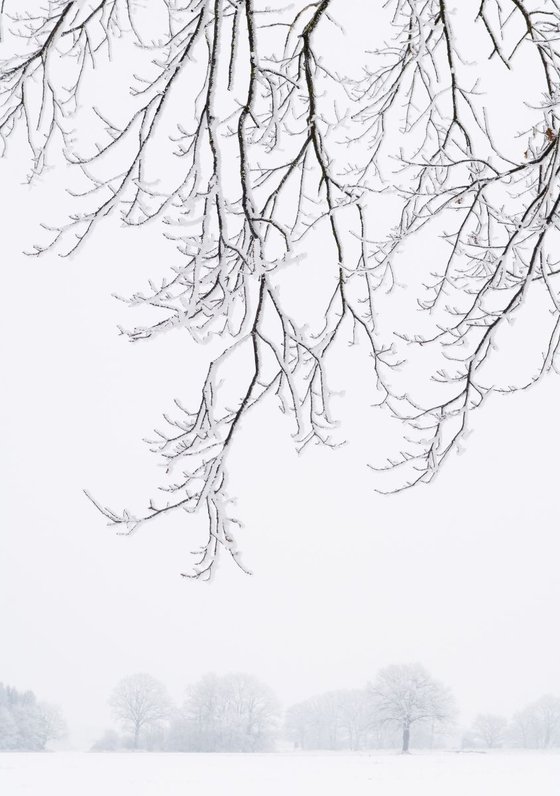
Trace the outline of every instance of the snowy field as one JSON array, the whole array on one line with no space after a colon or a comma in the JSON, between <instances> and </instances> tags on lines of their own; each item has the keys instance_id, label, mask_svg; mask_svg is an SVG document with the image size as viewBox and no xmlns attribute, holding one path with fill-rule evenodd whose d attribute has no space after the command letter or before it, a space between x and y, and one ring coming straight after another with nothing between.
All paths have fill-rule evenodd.
<instances>
[{"instance_id":1,"label":"snowy field","mask_svg":"<svg viewBox=\"0 0 560 796\"><path fill-rule=\"evenodd\" d=\"M310 796L314 794L342 794L348 796L444 796L557 796L560 792L560 754L533 753L459 754L450 751L404 757L387 753L357 754L266 754L244 755L60 753L46 754L0 753L0 795L11 796L185 796Z\"/></svg>"}]
</instances>

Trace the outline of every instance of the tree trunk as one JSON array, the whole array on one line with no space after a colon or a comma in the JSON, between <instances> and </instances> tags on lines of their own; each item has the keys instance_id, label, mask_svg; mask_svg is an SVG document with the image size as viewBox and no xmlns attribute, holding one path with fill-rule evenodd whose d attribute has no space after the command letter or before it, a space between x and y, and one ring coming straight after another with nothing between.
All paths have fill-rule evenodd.
<instances>
[{"instance_id":1,"label":"tree trunk","mask_svg":"<svg viewBox=\"0 0 560 796\"><path fill-rule=\"evenodd\" d=\"M409 754L410 731L409 727L405 726L403 727L402 750L402 754Z\"/></svg>"},{"instance_id":2,"label":"tree trunk","mask_svg":"<svg viewBox=\"0 0 560 796\"><path fill-rule=\"evenodd\" d=\"M134 750L138 749L139 736L140 728L139 724L135 724L134 739Z\"/></svg>"}]
</instances>

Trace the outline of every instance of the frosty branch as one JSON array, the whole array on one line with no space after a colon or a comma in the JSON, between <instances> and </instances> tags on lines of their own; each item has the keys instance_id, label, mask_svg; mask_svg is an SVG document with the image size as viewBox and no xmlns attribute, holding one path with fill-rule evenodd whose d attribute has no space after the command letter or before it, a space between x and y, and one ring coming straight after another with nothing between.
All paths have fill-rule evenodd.
<instances>
[{"instance_id":1,"label":"frosty branch","mask_svg":"<svg viewBox=\"0 0 560 796\"><path fill-rule=\"evenodd\" d=\"M151 500L145 513L115 512L94 500L110 522L127 534L169 512L206 513L208 535L189 576L208 578L221 548L241 566L227 486L230 454L247 415L258 404L275 401L292 420L298 451L316 443L336 448L340 443L331 398L329 359L350 342L367 348L377 389L376 404L403 423L403 449L372 468L382 473L380 491L395 492L432 479L469 432L469 417L490 393L525 389L555 367L560 337L557 246L560 175L557 120L560 6L556 1L488 0L390 0L369 11L376 23L364 48L360 34L363 5L327 0L274 7L252 0L160 0L144 8L130 0L97 0L6 3L3 7L0 79L0 131L5 153L11 136L25 136L31 155L29 180L33 182L61 152L71 173L80 175L82 189L72 189L76 209L68 218L45 224L43 239L32 252L75 256L111 213L128 226L152 225L175 245L179 256L164 275L122 300L154 320L120 331L136 344L174 330L186 330L196 343L217 337L222 349L209 365L196 409L178 408L150 443L169 475L162 501ZM501 382L499 346L526 307L549 315L533 373L510 384ZM291 308L286 283L305 270L305 259L322 263L321 284L309 301L322 302L324 320L314 325ZM529 68L537 87L516 103L517 130L505 130L496 107L495 85L510 86ZM417 292L414 316L395 309L406 286ZM427 361L429 391L408 365ZM352 47L355 63L339 65L335 50ZM94 77L102 72L113 91L98 93Z\"/></svg>"}]
</instances>

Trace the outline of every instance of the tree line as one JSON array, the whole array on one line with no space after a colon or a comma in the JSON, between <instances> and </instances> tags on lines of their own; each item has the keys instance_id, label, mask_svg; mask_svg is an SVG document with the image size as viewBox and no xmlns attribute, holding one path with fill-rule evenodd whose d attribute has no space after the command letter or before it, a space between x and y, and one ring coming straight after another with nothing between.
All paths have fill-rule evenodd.
<instances>
[{"instance_id":1,"label":"tree line","mask_svg":"<svg viewBox=\"0 0 560 796\"><path fill-rule=\"evenodd\" d=\"M548 694L532 702L523 709L517 712L509 719L502 715L490 714L479 714L470 729L463 736L463 745L481 748L515 747L541 749L560 747L560 697Z\"/></svg>"},{"instance_id":2,"label":"tree line","mask_svg":"<svg viewBox=\"0 0 560 796\"><path fill-rule=\"evenodd\" d=\"M183 703L179 705L173 704L164 686L148 674L138 673L120 681L108 701L121 732L110 729L94 744L93 751L115 751L122 748L152 750L206 752L252 752L273 749L282 727L280 705L272 689L250 674L234 673L223 675L207 674L187 689Z\"/></svg>"},{"instance_id":3,"label":"tree line","mask_svg":"<svg viewBox=\"0 0 560 796\"><path fill-rule=\"evenodd\" d=\"M113 690L108 701L118 728L107 729L92 747L92 751L138 750L180 752L258 752L286 748L301 750L337 750L398 749L406 753L412 748L440 748L459 745L465 749L525 748L540 749L560 747L560 697L545 694L508 718L492 713L479 714L467 729L457 723L457 709L451 691L436 680L419 664L385 666L364 688L337 690L320 693L283 709L273 690L255 676L246 673L206 674L187 688L182 702L175 705L163 684L149 674L139 673L123 678ZM0 683L0 751L45 751L50 742L66 737L66 725L59 707L40 701L32 691L21 691Z\"/></svg>"},{"instance_id":4,"label":"tree line","mask_svg":"<svg viewBox=\"0 0 560 796\"><path fill-rule=\"evenodd\" d=\"M136 674L119 681L109 700L119 731L109 728L91 749L95 751L116 751L120 749L187 752L255 752L273 750L281 746L302 750L335 750L398 749L407 754L411 748L438 748L460 744L463 748L492 749L501 747L546 748L560 746L560 697L546 695L513 715L511 719L489 713L478 715L468 729L461 728L457 721L457 708L450 690L435 679L419 664L385 666L365 688L328 691L296 703L283 710L272 689L255 677L246 673L208 674L187 688L183 702L175 706L162 684L148 674Z\"/></svg>"}]
</instances>

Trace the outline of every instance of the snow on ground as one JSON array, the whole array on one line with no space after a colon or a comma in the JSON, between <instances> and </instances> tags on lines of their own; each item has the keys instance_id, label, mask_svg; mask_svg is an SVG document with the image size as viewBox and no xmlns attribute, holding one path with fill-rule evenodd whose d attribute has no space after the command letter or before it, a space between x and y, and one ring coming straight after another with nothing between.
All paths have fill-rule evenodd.
<instances>
[{"instance_id":1,"label":"snow on ground","mask_svg":"<svg viewBox=\"0 0 560 796\"><path fill-rule=\"evenodd\" d=\"M385 753L357 754L290 753L266 754L148 754L104 753L0 754L0 796L188 796L306 796L338 794L345 796L486 796L557 796L560 792L560 754L530 753L461 754L449 752L403 756Z\"/></svg>"}]
</instances>

